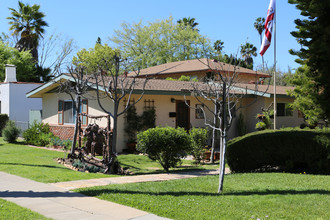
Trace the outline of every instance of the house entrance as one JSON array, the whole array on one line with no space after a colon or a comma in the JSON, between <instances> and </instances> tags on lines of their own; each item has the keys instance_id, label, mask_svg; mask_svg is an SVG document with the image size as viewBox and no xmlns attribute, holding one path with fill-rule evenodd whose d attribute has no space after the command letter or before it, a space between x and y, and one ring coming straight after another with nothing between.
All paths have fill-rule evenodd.
<instances>
[{"instance_id":1,"label":"house entrance","mask_svg":"<svg viewBox=\"0 0 330 220\"><path fill-rule=\"evenodd\" d=\"M184 100L176 100L176 127L181 127L188 131L190 128L190 109L186 104ZM190 101L187 100L187 103L190 104Z\"/></svg>"}]
</instances>

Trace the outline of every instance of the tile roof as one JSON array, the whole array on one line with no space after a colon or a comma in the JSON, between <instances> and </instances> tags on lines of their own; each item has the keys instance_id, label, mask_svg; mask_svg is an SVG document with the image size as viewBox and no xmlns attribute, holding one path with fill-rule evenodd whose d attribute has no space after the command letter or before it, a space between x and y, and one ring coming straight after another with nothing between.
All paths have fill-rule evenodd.
<instances>
[{"instance_id":1,"label":"tile roof","mask_svg":"<svg viewBox=\"0 0 330 220\"><path fill-rule=\"evenodd\" d=\"M161 79L149 79L145 85L145 78L135 78L136 82L134 88L137 92L142 90L155 92L157 94L159 92L165 92L169 93L174 92L193 92L194 85L200 89L209 89L209 85L202 82L180 81L173 81ZM245 94L246 90L249 90L248 94L252 94L261 95L265 94L272 95L275 88L271 85L257 85L257 90L255 84L238 84L238 83L232 86L231 92L237 94ZM29 96L34 97L41 97L43 93L47 92L59 85L54 81L42 85L34 90L30 92ZM286 91L294 89L294 87L276 86L276 93L280 95L287 95ZM123 79L123 85L128 85L134 79L130 77L120 77L120 79ZM58 77L58 82L63 77L68 80L72 80L69 74L64 74ZM108 86L111 78L109 77L104 77L104 82L105 87ZM90 81L92 87L96 88L95 84L96 82L95 78ZM103 83L98 85L103 88Z\"/></svg>"},{"instance_id":2,"label":"tile roof","mask_svg":"<svg viewBox=\"0 0 330 220\"><path fill-rule=\"evenodd\" d=\"M270 75L265 73L259 72L249 69L213 60L211 59L204 58L200 59L188 60L168 63L155 66L140 70L139 72L139 76L149 76L162 74L162 75L166 74L183 73L200 72L200 71L204 72L217 70L227 72L233 72L235 71L241 74L249 74L258 75L261 77L270 77ZM136 75L136 72L132 72L127 75L132 76Z\"/></svg>"}]
</instances>

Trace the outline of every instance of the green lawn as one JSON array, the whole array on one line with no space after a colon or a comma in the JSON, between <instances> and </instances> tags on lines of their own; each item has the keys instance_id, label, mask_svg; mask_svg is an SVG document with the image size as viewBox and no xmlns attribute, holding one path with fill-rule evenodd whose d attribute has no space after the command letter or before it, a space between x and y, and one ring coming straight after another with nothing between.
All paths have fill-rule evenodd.
<instances>
[{"instance_id":1,"label":"green lawn","mask_svg":"<svg viewBox=\"0 0 330 220\"><path fill-rule=\"evenodd\" d=\"M22 207L11 202L1 199L0 200L0 220L23 220L21 219L28 220L33 220L50 219L28 209Z\"/></svg>"},{"instance_id":2,"label":"green lawn","mask_svg":"<svg viewBox=\"0 0 330 220\"><path fill-rule=\"evenodd\" d=\"M225 176L224 187L224 193L220 195L217 194L218 180L218 176L209 176L189 179L175 180L163 182L152 182L104 186L98 187L79 189L75 191L91 196L96 196L101 199L107 200L126 205L150 212L160 216L176 219L289 219L330 219L330 200L329 196L330 190L330 177L318 175L277 173L252 173L248 174L234 174Z\"/></svg>"},{"instance_id":3,"label":"green lawn","mask_svg":"<svg viewBox=\"0 0 330 220\"><path fill-rule=\"evenodd\" d=\"M64 152L59 152L29 147L19 143L17 144L9 144L3 141L3 138L0 138L0 171L16 175L30 179L40 182L49 183L60 182L74 180L88 179L105 177L109 177L108 175L88 173L79 172L69 169L62 165L57 163L55 159L59 157L64 157Z\"/></svg>"},{"instance_id":4,"label":"green lawn","mask_svg":"<svg viewBox=\"0 0 330 220\"><path fill-rule=\"evenodd\" d=\"M23 145L23 143L10 144L3 141L3 138L0 138L0 171L20 176L40 182L49 183L96 178L115 177L117 175L106 175L99 173L87 173L74 171L69 169L62 165L57 163L55 159L61 157L61 158L66 157L66 154L62 152L51 151L46 149L33 148L28 146ZM152 161L145 156L131 154L133 155L120 155L119 158L122 167L127 168L135 174L142 174L159 173L164 172L161 167L157 162ZM213 169L217 167L217 165L192 166L192 161L184 161L181 167L173 169L169 172L176 172L185 171L193 169Z\"/></svg>"}]
</instances>

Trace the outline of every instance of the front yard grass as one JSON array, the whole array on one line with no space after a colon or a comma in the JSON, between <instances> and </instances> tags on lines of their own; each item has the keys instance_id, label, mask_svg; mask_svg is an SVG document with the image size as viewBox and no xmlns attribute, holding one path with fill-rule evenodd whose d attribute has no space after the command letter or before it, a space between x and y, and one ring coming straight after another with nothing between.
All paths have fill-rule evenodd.
<instances>
[{"instance_id":1,"label":"front yard grass","mask_svg":"<svg viewBox=\"0 0 330 220\"><path fill-rule=\"evenodd\" d=\"M224 193L220 195L216 193L218 185L218 176L210 176L188 179L176 180L161 182L151 182L105 186L80 189L76 191L87 195L133 207L165 217L175 219L290 219L330 219L329 176L300 174L274 173L251 173L247 174L233 174L225 176L224 185Z\"/></svg>"},{"instance_id":2,"label":"front yard grass","mask_svg":"<svg viewBox=\"0 0 330 220\"><path fill-rule=\"evenodd\" d=\"M27 146L23 145L22 143L12 144L3 141L3 138L0 138L0 171L19 176L40 182L47 183L61 182L75 180L98 178L105 177L109 177L109 175L98 174L92 173L86 173L74 171L56 162L56 158L64 157L64 153L60 152L52 151L44 149L34 148Z\"/></svg>"},{"instance_id":3,"label":"front yard grass","mask_svg":"<svg viewBox=\"0 0 330 220\"><path fill-rule=\"evenodd\" d=\"M87 173L74 171L56 162L56 158L61 158L66 157L66 153L26 146L22 143L10 144L4 141L0 137L0 171L6 172L11 174L20 176L40 182L49 183L61 182L96 178L117 177L119 175L107 175L99 173ZM132 155L121 155L118 157L122 167L127 168L135 174L165 173L164 172L159 164L149 159L146 156L130 154ZM217 165L213 165L193 166L193 161L184 161L181 167L169 170L172 172L176 172L185 171L193 169L214 169L218 167Z\"/></svg>"},{"instance_id":4,"label":"front yard grass","mask_svg":"<svg viewBox=\"0 0 330 220\"><path fill-rule=\"evenodd\" d=\"M0 220L22 220L20 219L29 220L37 220L50 219L43 216L26 208L24 208L11 202L1 199L0 200Z\"/></svg>"}]
</instances>

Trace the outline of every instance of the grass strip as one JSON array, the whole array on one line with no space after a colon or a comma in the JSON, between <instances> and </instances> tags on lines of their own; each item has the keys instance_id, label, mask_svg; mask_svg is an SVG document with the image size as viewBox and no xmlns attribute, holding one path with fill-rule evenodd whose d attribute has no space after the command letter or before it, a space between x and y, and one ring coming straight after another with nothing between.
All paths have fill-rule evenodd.
<instances>
[{"instance_id":1,"label":"grass strip","mask_svg":"<svg viewBox=\"0 0 330 220\"><path fill-rule=\"evenodd\" d=\"M133 207L165 217L173 219L288 219L330 219L330 215L329 211L330 203L329 192L330 194L330 176L298 174L276 173L252 173L248 174L234 174L225 176L224 189L224 193L220 195L216 193L218 185L218 176L209 176L189 179L175 180L163 182L152 182L104 186L100 187L86 188L75 190L89 196L95 196L101 199L110 201Z\"/></svg>"},{"instance_id":2,"label":"grass strip","mask_svg":"<svg viewBox=\"0 0 330 220\"><path fill-rule=\"evenodd\" d=\"M20 219L29 220L40 220L49 219L38 213L32 211L26 208L24 208L11 202L1 199L0 200L0 220L22 220Z\"/></svg>"}]
</instances>

